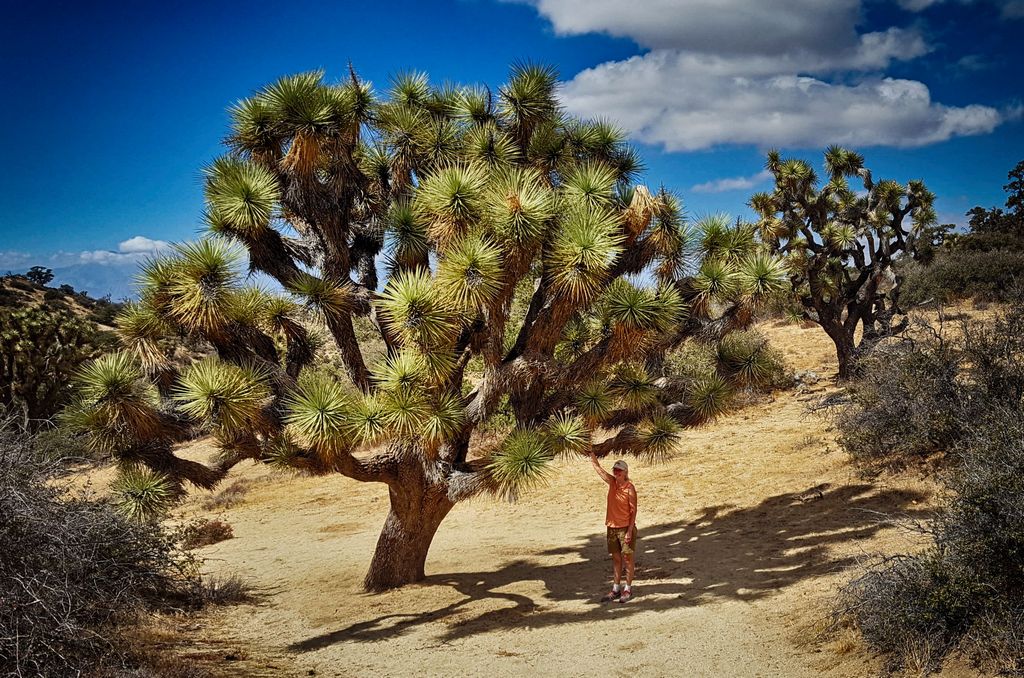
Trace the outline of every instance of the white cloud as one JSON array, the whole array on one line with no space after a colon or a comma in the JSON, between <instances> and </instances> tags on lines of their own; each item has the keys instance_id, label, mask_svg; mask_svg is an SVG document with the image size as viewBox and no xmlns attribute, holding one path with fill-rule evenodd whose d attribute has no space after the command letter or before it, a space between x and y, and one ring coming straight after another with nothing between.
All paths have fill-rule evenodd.
<instances>
[{"instance_id":1,"label":"white cloud","mask_svg":"<svg viewBox=\"0 0 1024 678\"><path fill-rule=\"evenodd\" d=\"M861 34L855 29L861 14L861 0L672 0L638 0L628 4L617 0L526 0L551 22L557 33L565 35L595 32L634 39L641 46L657 50L682 49L691 54L724 57L752 56L790 59L796 53L813 73L825 67L847 66L857 68L886 66L890 60L913 58L927 51L922 37L913 30L894 28L875 33Z\"/></svg>"},{"instance_id":2,"label":"white cloud","mask_svg":"<svg viewBox=\"0 0 1024 678\"><path fill-rule=\"evenodd\" d=\"M165 251L171 248L171 244L167 241L151 239L140 235L118 243L118 252L129 254L139 254L137 253L151 254Z\"/></svg>"},{"instance_id":3,"label":"white cloud","mask_svg":"<svg viewBox=\"0 0 1024 678\"><path fill-rule=\"evenodd\" d=\"M701 149L723 144L741 144L816 147L834 143L868 146L919 146L959 136L990 132L1004 119L998 110L980 105L953 107L932 101L928 87L921 82L885 77L884 72L893 62L915 59L931 49L916 30L893 26L870 33L858 33L863 0L639 0L628 4L616 0L529 0L560 34L599 32L631 38L651 51L622 61L604 63L581 72L562 86L561 98L568 111L581 116L609 116L623 125L635 139L676 151ZM930 0L904 0L917 6Z\"/></svg>"},{"instance_id":4,"label":"white cloud","mask_svg":"<svg viewBox=\"0 0 1024 678\"><path fill-rule=\"evenodd\" d=\"M717 179L695 185L690 189L697 193L717 193L736 190L744 190L749 189L767 180L772 175L767 170L763 170L751 176L745 176Z\"/></svg>"},{"instance_id":5,"label":"white cloud","mask_svg":"<svg viewBox=\"0 0 1024 678\"><path fill-rule=\"evenodd\" d=\"M631 38L643 46L658 49L685 46L688 50L718 54L731 53L784 54L795 44L815 52L830 53L855 46L857 37L854 26L860 11L860 0L635 0L629 3L618 0L532 0L531 2L561 35L600 32L615 36Z\"/></svg>"},{"instance_id":6,"label":"white cloud","mask_svg":"<svg viewBox=\"0 0 1024 678\"><path fill-rule=\"evenodd\" d=\"M660 145L670 151L696 150L723 144L751 144L759 146L817 147L833 143L867 146L919 146L959 136L991 132L1003 119L997 110L984 106L948 107L931 101L929 89L921 82L889 78L867 79L854 85L834 84L817 78L793 75L723 75L703 69L688 56L663 50L620 62L610 62L582 72L562 87L561 97L568 111L582 116L605 115L620 122L639 141Z\"/></svg>"},{"instance_id":7,"label":"white cloud","mask_svg":"<svg viewBox=\"0 0 1024 678\"><path fill-rule=\"evenodd\" d=\"M135 264L155 255L168 251L173 246L167 241L151 239L144 236L135 236L119 243L116 250L90 250L75 252L59 251L41 255L18 251L0 251L0 270L19 272L27 266L40 265L53 268L72 266L78 264L95 264L104 265Z\"/></svg>"},{"instance_id":8,"label":"white cloud","mask_svg":"<svg viewBox=\"0 0 1024 678\"><path fill-rule=\"evenodd\" d=\"M144 236L135 236L119 243L116 251L108 250L99 250L85 251L78 253L79 263L114 264L138 262L166 251L171 248L171 244L165 241L151 239Z\"/></svg>"}]
</instances>

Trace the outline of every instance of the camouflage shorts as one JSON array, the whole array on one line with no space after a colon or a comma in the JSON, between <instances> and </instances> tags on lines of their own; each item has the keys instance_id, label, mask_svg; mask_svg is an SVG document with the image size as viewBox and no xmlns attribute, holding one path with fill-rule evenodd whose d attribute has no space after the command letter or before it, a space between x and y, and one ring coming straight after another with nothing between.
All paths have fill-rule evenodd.
<instances>
[{"instance_id":1,"label":"camouflage shorts","mask_svg":"<svg viewBox=\"0 0 1024 678\"><path fill-rule=\"evenodd\" d=\"M609 553L613 555L617 554L632 555L636 544L636 530L634 526L631 543L626 543L627 527L619 528L607 527L607 542Z\"/></svg>"}]
</instances>

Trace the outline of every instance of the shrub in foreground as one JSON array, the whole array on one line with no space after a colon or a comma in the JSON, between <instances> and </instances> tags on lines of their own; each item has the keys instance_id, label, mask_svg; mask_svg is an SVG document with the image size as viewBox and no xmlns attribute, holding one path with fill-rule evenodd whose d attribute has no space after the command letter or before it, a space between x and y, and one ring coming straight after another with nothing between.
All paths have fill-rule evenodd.
<instances>
[{"instance_id":1,"label":"shrub in foreground","mask_svg":"<svg viewBox=\"0 0 1024 678\"><path fill-rule=\"evenodd\" d=\"M78 675L80 671L131 665L133 649L121 637L123 627L147 610L169 605L175 607L192 606L203 598L192 561L179 559L172 541L155 525L127 520L103 503L72 497L55 478L56 467L37 459L28 440L5 434L0 440L0 650L0 672L4 675Z\"/></svg>"},{"instance_id":2,"label":"shrub in foreground","mask_svg":"<svg viewBox=\"0 0 1024 678\"><path fill-rule=\"evenodd\" d=\"M1024 404L1024 304L1018 301L990 327L963 325L955 345L939 341L918 344L915 351L873 364L867 387L854 391L854 414L841 418L842 440L856 455L881 451L887 442L911 453L941 447L952 453L944 477L949 490L944 506L926 528L932 540L930 546L920 553L890 558L851 583L844 591L839 613L854 624L872 649L884 654L893 668L908 667L925 672L937 668L949 653L961 651L988 670L1024 674ZM895 404L900 396L914 401ZM922 374L925 383L912 383ZM858 438L855 426L864 427Z\"/></svg>"}]
</instances>

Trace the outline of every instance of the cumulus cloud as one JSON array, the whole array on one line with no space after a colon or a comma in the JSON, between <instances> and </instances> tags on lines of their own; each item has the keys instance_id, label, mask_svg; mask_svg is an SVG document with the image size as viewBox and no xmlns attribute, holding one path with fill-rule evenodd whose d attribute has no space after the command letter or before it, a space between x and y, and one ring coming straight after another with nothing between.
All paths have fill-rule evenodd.
<instances>
[{"instance_id":1,"label":"cumulus cloud","mask_svg":"<svg viewBox=\"0 0 1024 678\"><path fill-rule=\"evenodd\" d=\"M917 30L895 26L863 34L856 29L863 9L861 0L651 0L629 3L612 0L528 0L559 34L600 33L630 38L650 51L623 61L609 62L587 69L562 85L561 98L568 111L581 116L609 116L627 128L635 139L661 146L670 151L695 150L723 144L742 144L817 147L832 143L857 145L921 146L958 136L989 133L1004 119L997 109L979 105L955 107L932 101L928 87L921 82L885 77L885 70L895 61L912 60L931 49ZM903 0L922 9L929 0Z\"/></svg>"},{"instance_id":2,"label":"cumulus cloud","mask_svg":"<svg viewBox=\"0 0 1024 678\"><path fill-rule=\"evenodd\" d=\"M749 189L767 180L772 175L766 169L751 176L745 176L717 179L695 185L690 189L697 193L717 193L735 190L744 190Z\"/></svg>"},{"instance_id":3,"label":"cumulus cloud","mask_svg":"<svg viewBox=\"0 0 1024 678\"><path fill-rule=\"evenodd\" d=\"M170 249L171 245L168 241L156 240L139 235L121 242L118 246L118 252L128 254L149 254L161 252Z\"/></svg>"},{"instance_id":4,"label":"cumulus cloud","mask_svg":"<svg viewBox=\"0 0 1024 678\"><path fill-rule=\"evenodd\" d=\"M117 250L99 250L85 251L78 253L79 263L113 264L138 262L171 249L171 243L161 240L154 240L141 235L130 238L119 243Z\"/></svg>"},{"instance_id":5,"label":"cumulus cloud","mask_svg":"<svg viewBox=\"0 0 1024 678\"><path fill-rule=\"evenodd\" d=\"M808 76L788 75L725 76L704 70L686 56L662 50L621 62L610 62L582 72L562 88L562 100L569 111L585 117L599 112L620 122L639 141L660 145L670 151L696 150L723 144L752 144L760 146L818 147L832 143L868 146L920 146L957 136L990 133L1003 119L997 110L984 106L949 107L932 101L927 86L917 81L889 78L867 79L854 85L836 84Z\"/></svg>"},{"instance_id":6,"label":"cumulus cloud","mask_svg":"<svg viewBox=\"0 0 1024 678\"><path fill-rule=\"evenodd\" d=\"M860 9L860 0L701 0L640 0L626 4L620 0L534 0L532 4L548 19L559 34L577 34L595 32L630 38L648 48L675 48L685 44L689 50L714 53L784 54L795 45L825 54L854 46L858 39L854 28Z\"/></svg>"}]
</instances>

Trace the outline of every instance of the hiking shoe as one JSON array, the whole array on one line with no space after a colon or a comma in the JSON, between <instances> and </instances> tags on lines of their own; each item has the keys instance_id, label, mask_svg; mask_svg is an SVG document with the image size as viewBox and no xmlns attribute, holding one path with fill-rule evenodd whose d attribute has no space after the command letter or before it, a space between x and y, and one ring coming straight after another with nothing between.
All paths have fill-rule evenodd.
<instances>
[{"instance_id":1,"label":"hiking shoe","mask_svg":"<svg viewBox=\"0 0 1024 678\"><path fill-rule=\"evenodd\" d=\"M614 601L618 602L622 592L609 591L607 594L600 599L600 602L605 603Z\"/></svg>"},{"instance_id":2,"label":"hiking shoe","mask_svg":"<svg viewBox=\"0 0 1024 678\"><path fill-rule=\"evenodd\" d=\"M621 603L625 603L632 598L632 593L630 589L626 589L621 592L617 602Z\"/></svg>"}]
</instances>

